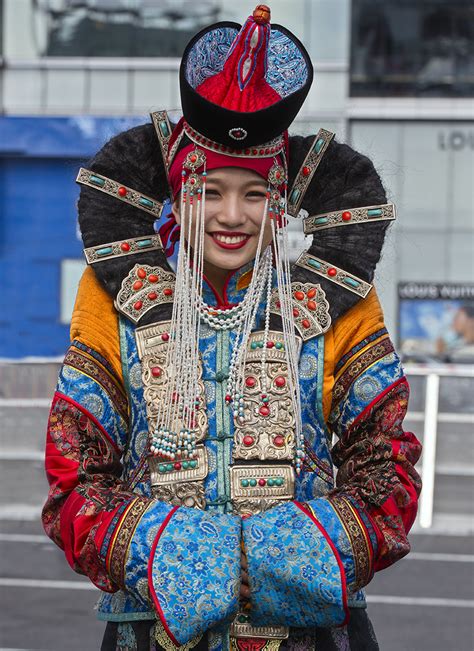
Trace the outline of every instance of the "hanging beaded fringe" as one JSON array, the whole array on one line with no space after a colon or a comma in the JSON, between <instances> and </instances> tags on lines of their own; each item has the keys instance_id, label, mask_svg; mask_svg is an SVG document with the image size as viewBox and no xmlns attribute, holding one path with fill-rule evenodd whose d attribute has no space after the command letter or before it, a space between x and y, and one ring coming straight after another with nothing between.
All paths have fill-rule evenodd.
<instances>
[{"instance_id":1,"label":"hanging beaded fringe","mask_svg":"<svg viewBox=\"0 0 474 651\"><path fill-rule=\"evenodd\" d=\"M181 227L176 274L175 296L170 327L171 341L167 352L166 367L169 373L165 397L160 406L150 448L152 454L164 460L174 461L189 460L194 461L197 457L196 445L197 439L197 411L200 406L198 389L199 385L199 345L201 321L197 307L202 294L203 268L205 196L206 173L204 153L197 149L189 153L183 165L180 205ZM204 165L204 170L200 177L195 171Z\"/></svg>"},{"instance_id":2,"label":"hanging beaded fringe","mask_svg":"<svg viewBox=\"0 0 474 651\"><path fill-rule=\"evenodd\" d=\"M295 470L299 475L305 458L298 376L299 353L296 340L292 301L288 236L285 224L287 217L287 197L282 198L276 187L281 182L277 165L275 182L269 184L254 264L254 271L244 299L240 304L227 310L210 307L202 299L206 170L204 153L197 149L188 155L183 165L180 212L182 221L176 275L176 285L170 329L171 339L165 367L169 370L165 399L161 402L150 449L154 455L168 462L196 465L196 411L199 407L199 345L201 321L218 330L236 330L230 361L226 400L237 422L244 424L246 406L244 395L245 367L250 335L255 326L260 304L265 300L265 320L261 360L261 411L268 408L266 361L270 323L270 307L273 284L273 267L275 267L283 330L283 343L288 369L288 380L296 426ZM263 238L267 219L271 220L273 249L269 246L262 252ZM195 171L203 166L204 170L200 177Z\"/></svg>"}]
</instances>

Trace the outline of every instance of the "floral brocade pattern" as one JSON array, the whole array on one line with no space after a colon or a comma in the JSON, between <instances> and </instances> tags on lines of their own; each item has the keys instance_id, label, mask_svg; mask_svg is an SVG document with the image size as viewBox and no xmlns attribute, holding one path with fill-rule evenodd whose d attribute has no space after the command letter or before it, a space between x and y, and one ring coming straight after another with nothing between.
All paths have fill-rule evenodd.
<instances>
[{"instance_id":1,"label":"floral brocade pattern","mask_svg":"<svg viewBox=\"0 0 474 651\"><path fill-rule=\"evenodd\" d=\"M163 615L163 624L169 626L171 633L180 644L184 644L219 623L230 618L237 612L240 583L240 518L236 516L216 514L183 507L176 511L158 537L152 560L152 596L157 608Z\"/></svg>"},{"instance_id":2,"label":"floral brocade pattern","mask_svg":"<svg viewBox=\"0 0 474 651\"><path fill-rule=\"evenodd\" d=\"M252 595L251 619L254 625L279 624L301 627L320 626L328 627L342 624L346 618L343 571L326 537L312 519L294 503L290 502L242 521L243 534L249 565L249 573Z\"/></svg>"}]
</instances>

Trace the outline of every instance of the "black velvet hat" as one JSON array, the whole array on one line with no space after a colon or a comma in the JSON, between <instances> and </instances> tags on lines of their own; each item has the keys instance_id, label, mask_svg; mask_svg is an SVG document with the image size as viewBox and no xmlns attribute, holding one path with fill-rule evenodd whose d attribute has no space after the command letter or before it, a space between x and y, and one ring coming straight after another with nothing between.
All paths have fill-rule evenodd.
<instances>
[{"instance_id":1,"label":"black velvet hat","mask_svg":"<svg viewBox=\"0 0 474 651\"><path fill-rule=\"evenodd\" d=\"M243 150L274 141L286 131L298 113L309 91L313 78L313 69L309 55L299 40L281 25L270 25L270 10L264 5L259 5L243 26L230 22L217 23L202 30L190 41L183 55L180 71L181 100L184 119L188 126L203 138L233 150ZM257 155L257 151L249 150L249 154Z\"/></svg>"}]
</instances>

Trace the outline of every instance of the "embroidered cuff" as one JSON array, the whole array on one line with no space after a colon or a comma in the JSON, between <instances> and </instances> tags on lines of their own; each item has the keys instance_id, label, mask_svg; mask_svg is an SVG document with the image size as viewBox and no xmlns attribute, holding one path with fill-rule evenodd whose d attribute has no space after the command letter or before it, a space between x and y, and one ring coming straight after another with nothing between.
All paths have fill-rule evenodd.
<instances>
[{"instance_id":1,"label":"embroidered cuff","mask_svg":"<svg viewBox=\"0 0 474 651\"><path fill-rule=\"evenodd\" d=\"M150 559L148 575L150 594L164 628L172 642L179 647L218 623L231 618L238 612L241 576L240 550L241 522L237 516L216 514L189 508L182 507L171 511L155 536Z\"/></svg>"},{"instance_id":2,"label":"embroidered cuff","mask_svg":"<svg viewBox=\"0 0 474 651\"><path fill-rule=\"evenodd\" d=\"M348 592L353 593L369 583L373 575L374 556L377 545L377 540L375 532L369 518L360 512L356 507L353 499L344 495L336 495L329 498L320 498L307 502L306 506L311 512L313 516L322 526L331 540L333 541L344 568Z\"/></svg>"},{"instance_id":3,"label":"embroidered cuff","mask_svg":"<svg viewBox=\"0 0 474 651\"><path fill-rule=\"evenodd\" d=\"M252 607L251 611L252 623L257 626L261 625L276 624L299 627L319 626L328 627L344 624L348 615L345 572L337 550L323 527L308 508L296 502L290 502L242 521L243 535L248 560Z\"/></svg>"}]
</instances>

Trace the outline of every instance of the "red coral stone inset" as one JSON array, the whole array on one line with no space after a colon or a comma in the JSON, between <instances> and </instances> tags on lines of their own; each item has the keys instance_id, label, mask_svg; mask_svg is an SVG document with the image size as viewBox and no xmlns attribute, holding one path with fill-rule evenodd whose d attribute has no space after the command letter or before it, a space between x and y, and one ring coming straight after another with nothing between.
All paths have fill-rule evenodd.
<instances>
[{"instance_id":1,"label":"red coral stone inset","mask_svg":"<svg viewBox=\"0 0 474 651\"><path fill-rule=\"evenodd\" d=\"M140 280L138 280L134 282L132 287L133 287L134 290L137 291L143 287L143 282Z\"/></svg>"},{"instance_id":2,"label":"red coral stone inset","mask_svg":"<svg viewBox=\"0 0 474 651\"><path fill-rule=\"evenodd\" d=\"M268 406L266 405L264 405L260 407L259 411L260 415L266 417L270 415L270 410Z\"/></svg>"},{"instance_id":3,"label":"red coral stone inset","mask_svg":"<svg viewBox=\"0 0 474 651\"><path fill-rule=\"evenodd\" d=\"M277 376L274 381L276 386L280 388L286 385L286 379L282 376Z\"/></svg>"},{"instance_id":4,"label":"red coral stone inset","mask_svg":"<svg viewBox=\"0 0 474 651\"><path fill-rule=\"evenodd\" d=\"M151 369L151 373L153 377L160 377L162 372L160 367L152 367Z\"/></svg>"},{"instance_id":5,"label":"red coral stone inset","mask_svg":"<svg viewBox=\"0 0 474 651\"><path fill-rule=\"evenodd\" d=\"M122 242L120 246L121 250L124 252L128 252L130 249L130 244L127 242Z\"/></svg>"},{"instance_id":6,"label":"red coral stone inset","mask_svg":"<svg viewBox=\"0 0 474 651\"><path fill-rule=\"evenodd\" d=\"M314 298L315 297L317 292L316 288L311 288L307 293L307 297L310 299Z\"/></svg>"},{"instance_id":7,"label":"red coral stone inset","mask_svg":"<svg viewBox=\"0 0 474 651\"><path fill-rule=\"evenodd\" d=\"M125 187L121 186L120 186L117 191L119 195L119 196L124 197L127 195L127 190Z\"/></svg>"},{"instance_id":8,"label":"red coral stone inset","mask_svg":"<svg viewBox=\"0 0 474 651\"><path fill-rule=\"evenodd\" d=\"M148 277L148 279L150 283L154 283L158 282L159 278L158 275L154 274L150 274Z\"/></svg>"},{"instance_id":9,"label":"red coral stone inset","mask_svg":"<svg viewBox=\"0 0 474 651\"><path fill-rule=\"evenodd\" d=\"M350 211L344 211L342 214L342 219L345 221L350 221L352 217L352 215Z\"/></svg>"},{"instance_id":10,"label":"red coral stone inset","mask_svg":"<svg viewBox=\"0 0 474 651\"><path fill-rule=\"evenodd\" d=\"M310 301L307 302L307 308L312 311L315 311L317 307L317 305L315 301L310 300Z\"/></svg>"},{"instance_id":11,"label":"red coral stone inset","mask_svg":"<svg viewBox=\"0 0 474 651\"><path fill-rule=\"evenodd\" d=\"M168 333L164 333L161 335L161 339L164 341L168 341L169 339L169 335Z\"/></svg>"},{"instance_id":12,"label":"red coral stone inset","mask_svg":"<svg viewBox=\"0 0 474 651\"><path fill-rule=\"evenodd\" d=\"M294 296L298 301L304 300L305 296L303 292L301 291L296 291L294 292Z\"/></svg>"},{"instance_id":13,"label":"red coral stone inset","mask_svg":"<svg viewBox=\"0 0 474 651\"><path fill-rule=\"evenodd\" d=\"M274 437L273 442L276 447L283 447L285 443L285 440L283 436L279 435L278 435Z\"/></svg>"},{"instance_id":14,"label":"red coral stone inset","mask_svg":"<svg viewBox=\"0 0 474 651\"><path fill-rule=\"evenodd\" d=\"M254 443L254 439L252 436L248 435L245 435L243 439L243 444L247 447L249 447L253 445Z\"/></svg>"},{"instance_id":15,"label":"red coral stone inset","mask_svg":"<svg viewBox=\"0 0 474 651\"><path fill-rule=\"evenodd\" d=\"M333 267L330 267L327 272L328 275L332 277L336 276L337 272L337 269Z\"/></svg>"},{"instance_id":16,"label":"red coral stone inset","mask_svg":"<svg viewBox=\"0 0 474 651\"><path fill-rule=\"evenodd\" d=\"M254 387L256 384L256 380L254 377L250 376L248 376L245 381L246 386L250 388Z\"/></svg>"},{"instance_id":17,"label":"red coral stone inset","mask_svg":"<svg viewBox=\"0 0 474 651\"><path fill-rule=\"evenodd\" d=\"M151 292L148 294L148 298L151 300L156 300L157 296L157 293L155 292Z\"/></svg>"},{"instance_id":18,"label":"red coral stone inset","mask_svg":"<svg viewBox=\"0 0 474 651\"><path fill-rule=\"evenodd\" d=\"M258 481L259 486L261 486L262 487L266 485L266 480L264 478L260 478Z\"/></svg>"},{"instance_id":19,"label":"red coral stone inset","mask_svg":"<svg viewBox=\"0 0 474 651\"><path fill-rule=\"evenodd\" d=\"M166 296L171 296L173 294L173 290L170 288L166 288L163 290L163 294Z\"/></svg>"},{"instance_id":20,"label":"red coral stone inset","mask_svg":"<svg viewBox=\"0 0 474 651\"><path fill-rule=\"evenodd\" d=\"M137 271L137 276L141 279L145 279L147 274L146 275L146 271L142 268L139 268Z\"/></svg>"},{"instance_id":21,"label":"red coral stone inset","mask_svg":"<svg viewBox=\"0 0 474 651\"><path fill-rule=\"evenodd\" d=\"M310 327L311 323L310 322L308 319L303 319L302 324L305 329L311 328Z\"/></svg>"},{"instance_id":22,"label":"red coral stone inset","mask_svg":"<svg viewBox=\"0 0 474 651\"><path fill-rule=\"evenodd\" d=\"M141 309L143 305L142 301L136 301L133 306L136 311L137 311Z\"/></svg>"},{"instance_id":23,"label":"red coral stone inset","mask_svg":"<svg viewBox=\"0 0 474 651\"><path fill-rule=\"evenodd\" d=\"M302 170L302 175L306 177L310 175L311 171L311 170L308 166L304 166Z\"/></svg>"}]
</instances>

